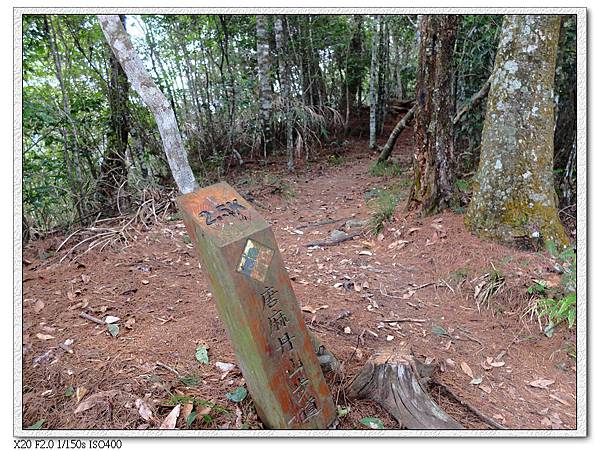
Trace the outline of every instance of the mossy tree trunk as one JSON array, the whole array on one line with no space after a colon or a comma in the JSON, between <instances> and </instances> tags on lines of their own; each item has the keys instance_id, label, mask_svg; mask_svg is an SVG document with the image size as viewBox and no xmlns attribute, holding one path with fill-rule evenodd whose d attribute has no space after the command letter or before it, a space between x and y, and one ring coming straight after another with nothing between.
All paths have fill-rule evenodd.
<instances>
[{"instance_id":1,"label":"mossy tree trunk","mask_svg":"<svg viewBox=\"0 0 600 451\"><path fill-rule=\"evenodd\" d=\"M551 15L511 15L505 17L490 88L482 138L481 158L475 181L473 197L467 212L466 223L469 229L476 234L523 247L536 247L545 240L551 240L564 245L568 241L558 216L553 180L553 135L554 123L553 98L554 76L560 27L560 17Z\"/></svg>"},{"instance_id":2,"label":"mossy tree trunk","mask_svg":"<svg viewBox=\"0 0 600 451\"><path fill-rule=\"evenodd\" d=\"M454 46L458 30L459 17L455 15L422 15L419 21L419 61L416 92L415 132L414 181L408 204L409 209L420 209L423 215L434 213L449 206L452 194L454 164L453 119L455 107L452 89L453 77L453 60Z\"/></svg>"}]
</instances>

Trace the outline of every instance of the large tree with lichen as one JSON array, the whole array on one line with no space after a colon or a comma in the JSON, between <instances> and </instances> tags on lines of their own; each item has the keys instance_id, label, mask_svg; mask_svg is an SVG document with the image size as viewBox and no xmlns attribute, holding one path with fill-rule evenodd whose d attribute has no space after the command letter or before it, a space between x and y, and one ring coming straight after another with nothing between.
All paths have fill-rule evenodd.
<instances>
[{"instance_id":1,"label":"large tree with lichen","mask_svg":"<svg viewBox=\"0 0 600 451\"><path fill-rule=\"evenodd\" d=\"M493 72L482 138L481 156L474 187L474 194L466 216L466 223L469 229L478 235L521 246L532 247L543 241L550 240L563 244L568 241L558 216L556 196L553 185L553 135L554 123L553 100L554 76L561 17L550 15L509 15L504 18L502 32Z\"/></svg>"}]
</instances>

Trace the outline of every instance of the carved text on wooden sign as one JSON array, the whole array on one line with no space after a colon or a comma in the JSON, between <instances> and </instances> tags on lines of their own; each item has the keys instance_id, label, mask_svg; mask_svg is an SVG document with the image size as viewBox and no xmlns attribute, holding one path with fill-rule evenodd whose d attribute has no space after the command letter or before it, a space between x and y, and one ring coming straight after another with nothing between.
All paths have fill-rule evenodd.
<instances>
[{"instance_id":1,"label":"carved text on wooden sign","mask_svg":"<svg viewBox=\"0 0 600 451\"><path fill-rule=\"evenodd\" d=\"M225 183L220 183L180 197L178 203L189 234L196 247L216 304L233 346L237 360L260 418L268 428L327 428L336 419L336 409L324 378L299 306L297 302L271 227L246 200Z\"/></svg>"}]
</instances>

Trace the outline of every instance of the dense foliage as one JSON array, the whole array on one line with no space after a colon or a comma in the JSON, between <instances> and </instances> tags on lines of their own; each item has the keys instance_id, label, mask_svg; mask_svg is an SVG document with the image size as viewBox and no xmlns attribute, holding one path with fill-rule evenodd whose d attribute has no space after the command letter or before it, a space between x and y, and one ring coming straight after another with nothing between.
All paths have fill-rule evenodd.
<instances>
[{"instance_id":1,"label":"dense foliage","mask_svg":"<svg viewBox=\"0 0 600 451\"><path fill-rule=\"evenodd\" d=\"M88 223L99 217L121 214L134 204L144 189L172 185L155 120L130 85L108 46L95 16L77 15L29 15L23 17L23 176L24 228L32 234ZM286 134L287 119L293 123L291 146L295 158L310 158L315 148L342 141L356 123L368 122L369 80L372 54L376 59L374 83L379 137L394 102L415 99L418 45L417 16L293 15L281 16L285 47L277 51L275 16L266 16L271 63L269 76L273 92L272 114L273 148L267 159L283 154L290 142ZM232 165L250 161L263 162L265 155L260 150L261 132L258 101L256 15L140 15L121 18L149 73L172 105L194 171L201 185L221 176ZM474 15L461 17L454 53L454 95L457 108L465 105L491 75L502 16ZM455 128L457 179L468 179L477 168L485 101L468 111ZM565 36L560 48L557 102L568 104L566 90L575 73L574 20L565 21ZM289 112L282 98L282 68L289 67L290 89ZM561 153L564 164L557 169L557 184L565 185L564 169L570 157ZM573 192L573 170L567 184Z\"/></svg>"}]
</instances>

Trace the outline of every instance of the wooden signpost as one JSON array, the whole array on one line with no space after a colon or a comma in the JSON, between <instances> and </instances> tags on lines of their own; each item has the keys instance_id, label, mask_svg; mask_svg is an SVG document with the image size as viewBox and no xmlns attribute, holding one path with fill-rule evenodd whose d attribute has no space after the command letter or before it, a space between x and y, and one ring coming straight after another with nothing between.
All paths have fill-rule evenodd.
<instances>
[{"instance_id":1,"label":"wooden signpost","mask_svg":"<svg viewBox=\"0 0 600 451\"><path fill-rule=\"evenodd\" d=\"M219 183L178 198L178 205L188 232L198 251L203 271L207 277L222 320L225 324L239 364L258 414L266 426L273 429L328 428L336 417L336 409L324 378L299 306L297 302L271 227L248 202L226 183Z\"/></svg>"}]
</instances>

